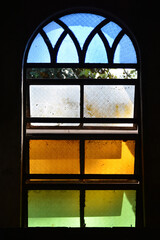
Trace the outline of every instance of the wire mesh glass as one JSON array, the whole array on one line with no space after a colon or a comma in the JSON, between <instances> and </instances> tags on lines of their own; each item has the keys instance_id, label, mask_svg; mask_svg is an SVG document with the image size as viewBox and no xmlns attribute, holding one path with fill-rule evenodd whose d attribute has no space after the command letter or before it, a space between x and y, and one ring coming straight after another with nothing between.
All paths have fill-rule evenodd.
<instances>
[{"instance_id":1,"label":"wire mesh glass","mask_svg":"<svg viewBox=\"0 0 160 240\"><path fill-rule=\"evenodd\" d=\"M134 101L135 87L133 86L106 86L103 85L99 86L84 86L84 117L89 118L133 118L134 116Z\"/></svg>"},{"instance_id":2,"label":"wire mesh glass","mask_svg":"<svg viewBox=\"0 0 160 240\"><path fill-rule=\"evenodd\" d=\"M69 86L71 85L63 86L54 85L45 86L35 85L37 86L32 85L31 87L30 85L30 116L33 117L79 117L80 115L80 87L78 86Z\"/></svg>"}]
</instances>

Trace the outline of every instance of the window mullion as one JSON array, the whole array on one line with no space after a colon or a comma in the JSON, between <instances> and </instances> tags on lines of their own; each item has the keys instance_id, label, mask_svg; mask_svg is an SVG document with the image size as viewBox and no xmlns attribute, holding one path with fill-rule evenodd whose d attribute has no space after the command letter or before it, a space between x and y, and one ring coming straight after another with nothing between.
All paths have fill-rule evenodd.
<instances>
[{"instance_id":1,"label":"window mullion","mask_svg":"<svg viewBox=\"0 0 160 240\"><path fill-rule=\"evenodd\" d=\"M85 191L86 190L82 189L80 191L80 226L81 228L85 227L84 211L85 203Z\"/></svg>"},{"instance_id":2,"label":"window mullion","mask_svg":"<svg viewBox=\"0 0 160 240\"><path fill-rule=\"evenodd\" d=\"M80 86L80 118L83 119L84 115L84 110L83 112L84 106L84 86L82 83ZM83 127L83 123L81 120L80 127Z\"/></svg>"}]
</instances>

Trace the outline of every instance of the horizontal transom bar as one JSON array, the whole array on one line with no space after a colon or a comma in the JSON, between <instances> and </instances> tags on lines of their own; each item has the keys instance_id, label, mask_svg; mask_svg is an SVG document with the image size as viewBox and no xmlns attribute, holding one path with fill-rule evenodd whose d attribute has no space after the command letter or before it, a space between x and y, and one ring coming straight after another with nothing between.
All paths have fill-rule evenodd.
<instances>
[{"instance_id":1,"label":"horizontal transom bar","mask_svg":"<svg viewBox=\"0 0 160 240\"><path fill-rule=\"evenodd\" d=\"M137 83L137 79L27 79L27 83L30 85L136 85Z\"/></svg>"},{"instance_id":2,"label":"horizontal transom bar","mask_svg":"<svg viewBox=\"0 0 160 240\"><path fill-rule=\"evenodd\" d=\"M38 117L29 117L25 120L29 123L137 123L137 120L134 118L54 118L42 117L44 118Z\"/></svg>"}]
</instances>

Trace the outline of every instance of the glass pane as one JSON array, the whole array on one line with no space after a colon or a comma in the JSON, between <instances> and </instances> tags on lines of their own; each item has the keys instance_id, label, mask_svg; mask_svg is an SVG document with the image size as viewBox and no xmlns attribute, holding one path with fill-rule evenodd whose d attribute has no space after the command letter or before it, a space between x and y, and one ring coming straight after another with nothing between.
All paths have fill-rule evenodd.
<instances>
[{"instance_id":1,"label":"glass pane","mask_svg":"<svg viewBox=\"0 0 160 240\"><path fill-rule=\"evenodd\" d=\"M27 62L30 63L50 63L50 55L47 47L41 35L39 33L35 38L31 45L28 55Z\"/></svg>"},{"instance_id":2,"label":"glass pane","mask_svg":"<svg viewBox=\"0 0 160 240\"><path fill-rule=\"evenodd\" d=\"M28 226L31 227L78 227L80 226L79 209L79 191L67 190L29 190L28 193Z\"/></svg>"},{"instance_id":3,"label":"glass pane","mask_svg":"<svg viewBox=\"0 0 160 240\"><path fill-rule=\"evenodd\" d=\"M60 86L54 85L50 86L43 86L38 85L34 86L30 86L30 113L31 117L79 117L80 115L80 87L78 86Z\"/></svg>"},{"instance_id":4,"label":"glass pane","mask_svg":"<svg viewBox=\"0 0 160 240\"><path fill-rule=\"evenodd\" d=\"M115 23L111 21L112 22L110 22L103 27L101 29L103 33L107 39L109 43L110 47L112 47L114 41L117 36L121 30L122 30L120 26Z\"/></svg>"},{"instance_id":5,"label":"glass pane","mask_svg":"<svg viewBox=\"0 0 160 240\"><path fill-rule=\"evenodd\" d=\"M85 13L74 13L76 14L72 14L61 17L60 20L64 22L72 31L76 37L80 45L82 49L84 44L84 43L88 36L95 27L103 20L104 20L104 17L93 14Z\"/></svg>"},{"instance_id":6,"label":"glass pane","mask_svg":"<svg viewBox=\"0 0 160 240\"><path fill-rule=\"evenodd\" d=\"M53 47L53 49L56 44L59 38L64 30L61 26L53 21L52 22L45 26L43 29L47 35Z\"/></svg>"},{"instance_id":7,"label":"glass pane","mask_svg":"<svg viewBox=\"0 0 160 240\"><path fill-rule=\"evenodd\" d=\"M119 68L115 69L111 68L65 68L29 68L27 69L26 78L29 79L77 79L125 79L137 79L137 73L136 69L125 69Z\"/></svg>"},{"instance_id":8,"label":"glass pane","mask_svg":"<svg viewBox=\"0 0 160 240\"><path fill-rule=\"evenodd\" d=\"M133 140L121 141L123 140L85 140L85 174L134 174L135 152L135 141Z\"/></svg>"},{"instance_id":9,"label":"glass pane","mask_svg":"<svg viewBox=\"0 0 160 240\"><path fill-rule=\"evenodd\" d=\"M132 42L128 36L126 35L124 35L122 39L120 41L115 51L113 62L116 63L137 63L137 58L135 49Z\"/></svg>"},{"instance_id":10,"label":"glass pane","mask_svg":"<svg viewBox=\"0 0 160 240\"><path fill-rule=\"evenodd\" d=\"M30 174L79 174L80 172L79 147L79 141L77 140L30 140L29 157L29 170Z\"/></svg>"},{"instance_id":11,"label":"glass pane","mask_svg":"<svg viewBox=\"0 0 160 240\"><path fill-rule=\"evenodd\" d=\"M103 85L99 86L84 86L84 117L89 118L133 118L134 112L134 99L135 87L133 86L106 86Z\"/></svg>"},{"instance_id":12,"label":"glass pane","mask_svg":"<svg viewBox=\"0 0 160 240\"><path fill-rule=\"evenodd\" d=\"M136 191L134 190L89 190L85 191L85 219L86 227L135 227L136 202Z\"/></svg>"},{"instance_id":13,"label":"glass pane","mask_svg":"<svg viewBox=\"0 0 160 240\"><path fill-rule=\"evenodd\" d=\"M80 26L78 25L85 26L95 28L98 24L104 20L105 18L99 15L87 13L75 13L67 15L66 15L60 18L60 20L64 22L68 27L73 26Z\"/></svg>"},{"instance_id":14,"label":"glass pane","mask_svg":"<svg viewBox=\"0 0 160 240\"><path fill-rule=\"evenodd\" d=\"M91 41L89 45L87 50L85 59L85 63L108 63L108 60L106 50L104 45L101 39L98 34L96 34Z\"/></svg>"},{"instance_id":15,"label":"glass pane","mask_svg":"<svg viewBox=\"0 0 160 240\"><path fill-rule=\"evenodd\" d=\"M74 43L69 35L67 35L64 39L61 45L60 46L57 56L57 63L78 63L79 61L78 57L77 50Z\"/></svg>"}]
</instances>

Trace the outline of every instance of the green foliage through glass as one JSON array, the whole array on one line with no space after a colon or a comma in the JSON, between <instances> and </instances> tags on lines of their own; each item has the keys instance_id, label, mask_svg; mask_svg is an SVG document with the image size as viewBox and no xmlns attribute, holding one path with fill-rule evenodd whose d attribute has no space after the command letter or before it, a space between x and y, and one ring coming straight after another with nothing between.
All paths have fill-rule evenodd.
<instances>
[{"instance_id":1,"label":"green foliage through glass","mask_svg":"<svg viewBox=\"0 0 160 240\"><path fill-rule=\"evenodd\" d=\"M115 68L117 69L109 68L28 68L27 71L26 75L27 79L136 79L137 77L137 73L136 69L129 69Z\"/></svg>"}]
</instances>

